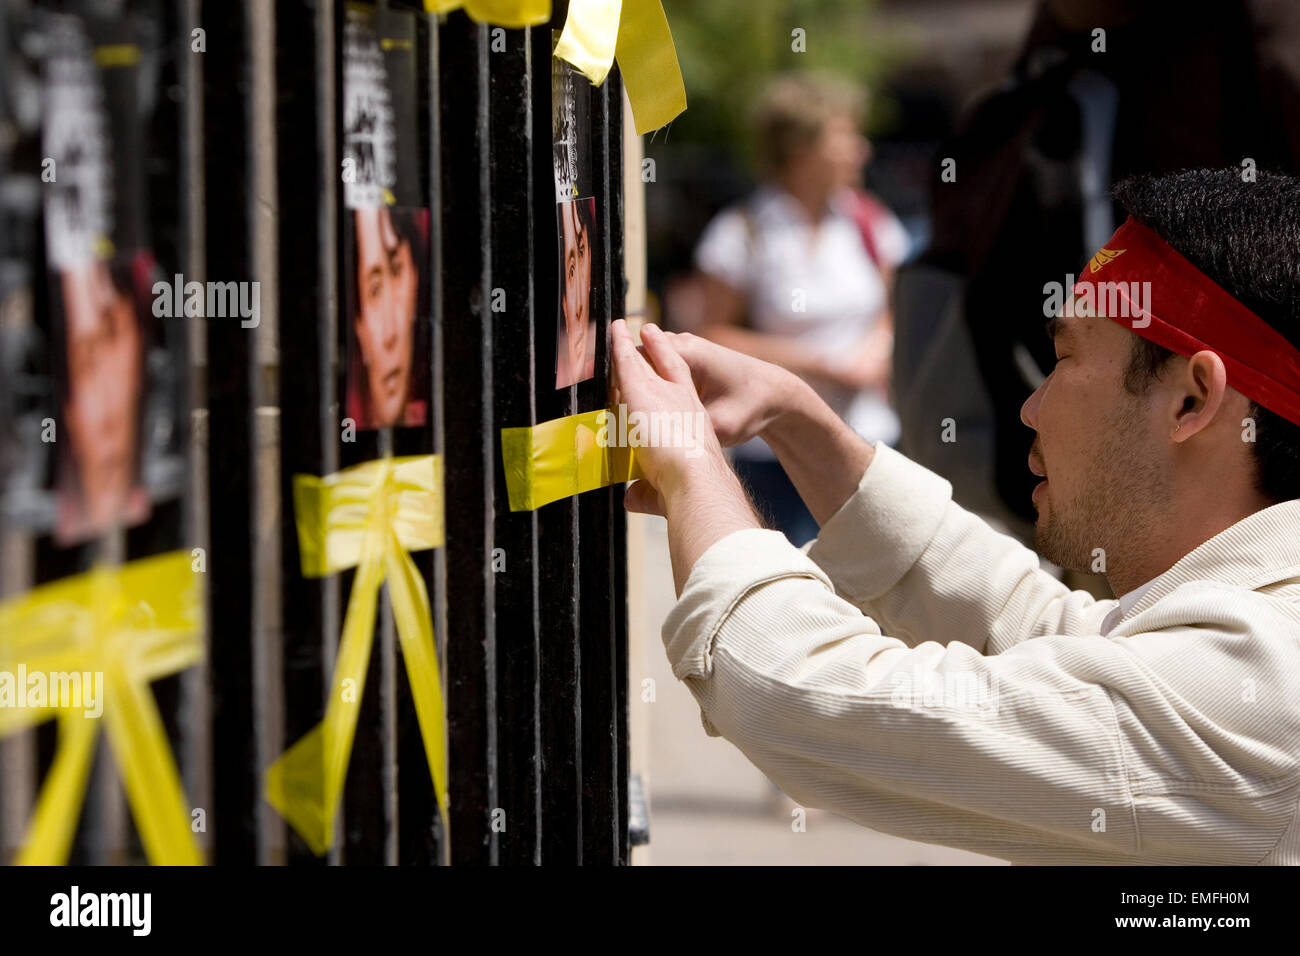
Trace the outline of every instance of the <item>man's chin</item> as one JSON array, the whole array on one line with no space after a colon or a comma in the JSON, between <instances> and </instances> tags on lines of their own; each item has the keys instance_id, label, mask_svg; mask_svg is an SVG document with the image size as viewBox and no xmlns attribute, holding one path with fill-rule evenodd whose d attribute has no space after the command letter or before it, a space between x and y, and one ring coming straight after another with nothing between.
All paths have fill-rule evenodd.
<instances>
[{"instance_id":1,"label":"man's chin","mask_svg":"<svg viewBox=\"0 0 1300 956\"><path fill-rule=\"evenodd\" d=\"M1045 509L1041 509L1035 522L1035 550L1042 559L1066 570L1079 571L1086 571L1089 560L1080 553L1076 542L1070 541L1068 535L1062 535L1059 527L1053 524L1050 515L1045 514Z\"/></svg>"},{"instance_id":2,"label":"man's chin","mask_svg":"<svg viewBox=\"0 0 1300 956\"><path fill-rule=\"evenodd\" d=\"M385 397L384 401L376 406L376 424L382 427L388 427L400 424L405 404L401 398L396 399Z\"/></svg>"}]
</instances>

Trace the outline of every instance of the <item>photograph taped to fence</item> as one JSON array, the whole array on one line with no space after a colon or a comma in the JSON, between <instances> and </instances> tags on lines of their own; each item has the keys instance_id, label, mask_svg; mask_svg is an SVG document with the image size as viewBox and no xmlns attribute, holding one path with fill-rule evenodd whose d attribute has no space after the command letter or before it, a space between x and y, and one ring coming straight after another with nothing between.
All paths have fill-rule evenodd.
<instances>
[{"instance_id":1,"label":"photograph taped to fence","mask_svg":"<svg viewBox=\"0 0 1300 956\"><path fill-rule=\"evenodd\" d=\"M163 336L153 323L151 305L156 268L145 231L142 126L147 105L140 100L142 51L133 37L131 21L85 23L62 15L51 20L50 47L44 70L45 243L49 277L49 349L56 408L55 455L55 539L61 544L80 542L148 519L151 499L177 494L183 461L176 416L174 373L185 362L177 346L183 335Z\"/></svg>"},{"instance_id":2,"label":"photograph taped to fence","mask_svg":"<svg viewBox=\"0 0 1300 956\"><path fill-rule=\"evenodd\" d=\"M593 378L595 371L597 325L591 311L593 277L601 273L592 266L598 232L591 165L590 122L590 82L567 62L552 57L552 120L554 169L556 190L559 269L556 352L556 389L563 388Z\"/></svg>"},{"instance_id":3,"label":"photograph taped to fence","mask_svg":"<svg viewBox=\"0 0 1300 956\"><path fill-rule=\"evenodd\" d=\"M557 341L556 387L560 389L594 377L597 325L591 313L593 276L599 274L593 267L594 244L596 233L596 207L594 197L557 203L558 238L561 255L561 268Z\"/></svg>"},{"instance_id":4,"label":"photograph taped to fence","mask_svg":"<svg viewBox=\"0 0 1300 956\"><path fill-rule=\"evenodd\" d=\"M347 414L361 430L425 424L428 409L430 288L427 258L431 218L420 189L415 101L415 16L391 9L380 13L352 4L347 8L343 47L344 143L344 260Z\"/></svg>"}]
</instances>

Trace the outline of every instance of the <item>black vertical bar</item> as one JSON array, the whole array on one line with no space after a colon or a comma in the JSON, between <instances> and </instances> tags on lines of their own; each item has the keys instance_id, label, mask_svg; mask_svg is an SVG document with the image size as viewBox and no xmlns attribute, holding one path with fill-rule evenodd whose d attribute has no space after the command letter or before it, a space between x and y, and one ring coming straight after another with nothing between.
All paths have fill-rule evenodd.
<instances>
[{"instance_id":1,"label":"black vertical bar","mask_svg":"<svg viewBox=\"0 0 1300 956\"><path fill-rule=\"evenodd\" d=\"M281 503L280 525L283 599L284 746L291 746L324 717L324 688L331 665L332 630L338 617L328 605L338 597L329 579L310 579L302 576L293 502L293 476L298 473L325 475L334 469L333 436L339 429L334 381L336 301L333 287L337 215L336 197L338 161L335 141L334 26L332 0L287 0L276 7L276 53L280 296L283 316L278 324L280 417ZM303 840L289 827L286 861L309 864L319 861Z\"/></svg>"},{"instance_id":2,"label":"black vertical bar","mask_svg":"<svg viewBox=\"0 0 1300 956\"><path fill-rule=\"evenodd\" d=\"M614 722L614 742L616 749L613 802L616 816L615 863L622 865L629 863L628 820L629 740L628 709L628 650L626 516L623 504L623 486L614 486L607 494L610 517L610 628L613 644ZM623 91L620 72L615 65L607 82L608 94L607 116L609 204L609 270L612 293L609 303L610 321L618 320L626 316L627 286L624 261L624 244Z\"/></svg>"},{"instance_id":3,"label":"black vertical bar","mask_svg":"<svg viewBox=\"0 0 1300 956\"><path fill-rule=\"evenodd\" d=\"M213 752L212 862L249 865L256 863L261 770L257 763L253 668L254 603L253 469L255 395L253 337L237 320L214 318L207 322L208 478L210 492L209 617ZM253 282L253 121L250 30L247 4L202 0L200 22L206 33L204 81L204 119L206 210L206 276L209 281Z\"/></svg>"},{"instance_id":4,"label":"black vertical bar","mask_svg":"<svg viewBox=\"0 0 1300 956\"><path fill-rule=\"evenodd\" d=\"M403 662L396 673L398 830L397 837L397 861L404 865L426 865L441 862L445 839L425 753L423 738ZM420 144L421 194L434 213L430 218L430 244L422 268L430 278L431 311L436 307L442 224L436 212L440 207L438 174L436 73L437 67L436 27L429 17L416 18L417 83L416 108ZM416 360L430 363L428 406L430 410L427 427L412 437L422 444L410 447L410 453L441 449L442 411L441 390L442 374L439 324L433 321L428 352ZM442 584L443 548L417 553L412 556L424 576L432 607L435 641L440 646L445 643L445 605Z\"/></svg>"},{"instance_id":5,"label":"black vertical bar","mask_svg":"<svg viewBox=\"0 0 1300 956\"><path fill-rule=\"evenodd\" d=\"M537 656L540 643L537 570L537 513L511 514L496 438L501 427L533 422L535 328L533 274L534 189L550 194L554 191L533 180L535 155L540 148L549 158L549 136L537 143L533 123L533 34L549 35L544 29L502 30L497 39L506 48L489 50L489 146L492 204L490 313L493 325L493 426L482 439L493 452L495 485L494 553L488 555L495 592L497 656L498 798L498 862L526 864L540 862L540 815L537 742L540 693Z\"/></svg>"},{"instance_id":6,"label":"black vertical bar","mask_svg":"<svg viewBox=\"0 0 1300 956\"><path fill-rule=\"evenodd\" d=\"M444 369L444 403L446 530L447 699L451 773L450 840L452 863L495 863L498 845L490 826L490 812L496 805L495 598L489 557L493 533L492 481L496 443L490 439L492 386L490 288L491 250L487 30L456 10L438 28L438 82L441 240L440 291L435 319L441 328Z\"/></svg>"},{"instance_id":7,"label":"black vertical bar","mask_svg":"<svg viewBox=\"0 0 1300 956\"><path fill-rule=\"evenodd\" d=\"M614 635L611 626L612 595L610 572L613 561L610 530L611 491L606 488L580 496L579 577L580 598L582 796L583 800L582 861L587 864L615 864L618 826L615 803L621 789L616 778L618 751L616 709ZM606 344L612 290L610 244L612 217L608 103L611 86L608 81L591 94L592 151L598 241L591 243L596 254L593 271L592 303L598 326L594 404L599 408L608 390L608 351Z\"/></svg>"},{"instance_id":8,"label":"black vertical bar","mask_svg":"<svg viewBox=\"0 0 1300 956\"><path fill-rule=\"evenodd\" d=\"M572 865L581 861L582 823L582 756L580 738L581 697L579 692L581 669L578 634L578 501L572 497L543 507L537 512L540 640L539 655L542 834L542 862ZM549 148L535 151L536 255L535 295L539 310L535 328L557 325L559 243L553 167L549 146L551 142L551 32L564 26L568 5L561 0L554 5L550 29L535 29L533 55L534 135ZM556 390L554 337L540 336L549 348L536 350L534 362L538 384L536 421L544 421L575 413L589 383Z\"/></svg>"}]
</instances>

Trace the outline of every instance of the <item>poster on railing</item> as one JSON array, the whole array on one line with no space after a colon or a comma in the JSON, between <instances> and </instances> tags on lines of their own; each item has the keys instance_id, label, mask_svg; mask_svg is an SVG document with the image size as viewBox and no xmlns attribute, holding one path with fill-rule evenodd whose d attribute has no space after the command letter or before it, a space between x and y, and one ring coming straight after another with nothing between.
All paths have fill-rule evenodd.
<instances>
[{"instance_id":1,"label":"poster on railing","mask_svg":"<svg viewBox=\"0 0 1300 956\"><path fill-rule=\"evenodd\" d=\"M360 430L424 425L428 414L430 311L429 264L430 214L420 181L416 94L415 17L408 12L347 6L343 42L343 106L344 268L343 349L347 357L346 414Z\"/></svg>"},{"instance_id":2,"label":"poster on railing","mask_svg":"<svg viewBox=\"0 0 1300 956\"><path fill-rule=\"evenodd\" d=\"M155 308L160 283L148 233L144 168L144 132L155 87L146 68L150 65L131 19L92 21L57 14L44 20L45 51L42 75L41 179L48 309L38 319L44 332L52 412L35 438L53 449L48 459L54 537L60 545L81 542L147 520L153 502L181 494L184 472L183 329L163 326L184 321L186 317Z\"/></svg>"},{"instance_id":3,"label":"poster on railing","mask_svg":"<svg viewBox=\"0 0 1300 956\"><path fill-rule=\"evenodd\" d=\"M592 172L591 131L591 82L567 62L552 56L552 130L559 265L556 349L556 389L563 388L594 378L598 325L593 314L593 277L602 274L595 257L599 248L597 214Z\"/></svg>"}]
</instances>

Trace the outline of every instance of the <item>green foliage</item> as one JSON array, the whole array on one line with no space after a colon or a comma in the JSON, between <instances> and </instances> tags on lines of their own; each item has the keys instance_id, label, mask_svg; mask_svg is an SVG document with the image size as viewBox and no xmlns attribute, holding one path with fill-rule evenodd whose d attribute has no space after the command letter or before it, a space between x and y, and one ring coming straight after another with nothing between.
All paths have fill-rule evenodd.
<instances>
[{"instance_id":1,"label":"green foliage","mask_svg":"<svg viewBox=\"0 0 1300 956\"><path fill-rule=\"evenodd\" d=\"M676 46L687 90L688 110L656 138L667 136L667 141L726 147L738 161L751 156L748 134L752 106L765 81L774 74L790 70L816 70L836 73L875 86L891 58L889 49L872 25L873 0L664 0L663 4ZM793 51L793 30L803 29L806 52ZM874 102L873 117L880 117L884 103Z\"/></svg>"}]
</instances>

